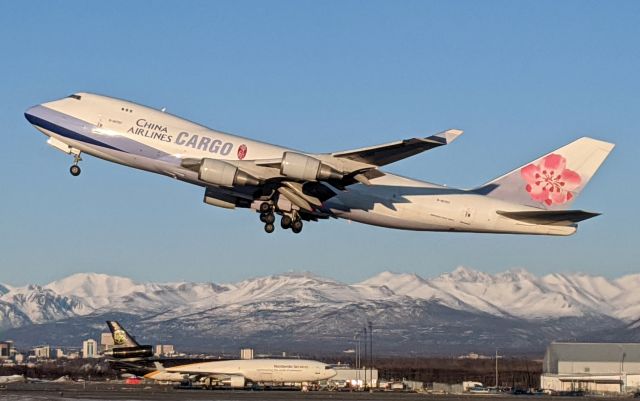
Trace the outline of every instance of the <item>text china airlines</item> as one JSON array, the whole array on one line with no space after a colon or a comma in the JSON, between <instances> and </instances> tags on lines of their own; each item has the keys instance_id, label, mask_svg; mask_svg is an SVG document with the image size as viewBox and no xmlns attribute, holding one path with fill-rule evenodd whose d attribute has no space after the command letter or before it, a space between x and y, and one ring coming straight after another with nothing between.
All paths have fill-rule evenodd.
<instances>
[{"instance_id":1,"label":"text china airlines","mask_svg":"<svg viewBox=\"0 0 640 401\"><path fill-rule=\"evenodd\" d=\"M225 142L205 136L200 137L198 134L191 134L185 131L181 132L175 136L169 134L166 126L161 125L150 122L145 119L138 119L135 126L133 126L127 130L127 133L143 136L149 138L171 143L196 149L209 151L210 153L219 154L226 156L232 151L234 145L229 142Z\"/></svg>"}]
</instances>

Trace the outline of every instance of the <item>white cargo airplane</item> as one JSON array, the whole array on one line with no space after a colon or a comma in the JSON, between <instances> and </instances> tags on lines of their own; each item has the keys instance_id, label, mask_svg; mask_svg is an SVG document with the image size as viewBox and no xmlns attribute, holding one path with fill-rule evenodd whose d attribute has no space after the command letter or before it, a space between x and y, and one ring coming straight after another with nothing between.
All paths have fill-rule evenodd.
<instances>
[{"instance_id":1,"label":"white cargo airplane","mask_svg":"<svg viewBox=\"0 0 640 401\"><path fill-rule=\"evenodd\" d=\"M157 370L145 375L145 378L160 381L182 382L186 380L195 381L193 380L203 381L207 386L222 385L235 388L244 388L247 382L256 383L299 383L306 384L326 380L336 375L336 371L329 365L317 361L297 359L250 359L246 360L232 360L201 362L164 368L161 364L156 363Z\"/></svg>"},{"instance_id":2,"label":"white cargo airplane","mask_svg":"<svg viewBox=\"0 0 640 401\"><path fill-rule=\"evenodd\" d=\"M28 121L47 136L50 145L75 157L70 172L75 176L80 174L79 162L83 153L132 167L161 174L204 187L204 203L225 208L250 208L259 211L266 233L274 232L275 213L281 215L281 226L298 234L302 229L302 222L328 218L342 218L383 227L411 230L527 234L570 235L576 231L578 222L599 214L568 208L613 148L613 144L589 138L581 138L481 186L470 190L457 189L402 177L381 171L380 167L451 142L463 132L453 129L425 138L413 138L365 148L331 153L308 153L272 145L213 130L167 113L124 100L87 93L77 93L65 98L35 106L24 112Z\"/></svg>"},{"instance_id":3,"label":"white cargo airplane","mask_svg":"<svg viewBox=\"0 0 640 401\"><path fill-rule=\"evenodd\" d=\"M284 383L304 383L315 382L328 379L336 375L336 371L329 365L317 361L296 359L250 359L248 360L224 360L190 363L166 368L158 361L154 362L156 370L146 374L144 378L162 381L181 382L187 380L199 380L210 386L214 384L239 388L244 387L247 381L255 383L269 382ZM104 353L111 361L136 362L151 361L152 354L149 346L140 345L118 321L107 321L114 343L114 348Z\"/></svg>"}]
</instances>

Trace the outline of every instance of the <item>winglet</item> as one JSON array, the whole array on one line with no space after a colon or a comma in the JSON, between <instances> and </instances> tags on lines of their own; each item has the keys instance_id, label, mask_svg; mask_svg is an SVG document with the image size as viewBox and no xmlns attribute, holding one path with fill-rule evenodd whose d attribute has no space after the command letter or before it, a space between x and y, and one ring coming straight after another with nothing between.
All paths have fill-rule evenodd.
<instances>
[{"instance_id":1,"label":"winglet","mask_svg":"<svg viewBox=\"0 0 640 401\"><path fill-rule=\"evenodd\" d=\"M440 133L433 136L434 137L442 138L445 139L446 143L448 144L452 142L465 132L463 130L455 129L450 129L448 130Z\"/></svg>"}]
</instances>

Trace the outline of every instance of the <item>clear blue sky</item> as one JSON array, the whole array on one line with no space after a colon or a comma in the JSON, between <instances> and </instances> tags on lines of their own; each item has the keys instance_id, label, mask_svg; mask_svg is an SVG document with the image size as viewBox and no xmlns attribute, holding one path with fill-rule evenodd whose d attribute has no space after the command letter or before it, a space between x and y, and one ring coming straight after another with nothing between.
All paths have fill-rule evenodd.
<instances>
[{"instance_id":1,"label":"clear blue sky","mask_svg":"<svg viewBox=\"0 0 640 401\"><path fill-rule=\"evenodd\" d=\"M464 264L490 273L521 266L537 274L559 271L580 271L612 277L640 271L639 165L640 71L640 2L564 1L501 2L353 1L160 2L8 1L0 3L0 116L3 144L0 208L0 283L42 283L76 272L90 271L126 275L138 280L210 280L224 282L293 270L306 270L347 281L357 281L386 269L432 276ZM202 189L86 156L81 177L73 178L67 173L71 158L45 145L45 139L22 116L27 107L77 91L93 91L161 108L211 127L309 151L330 151L375 144L416 135L428 135L452 127L467 131L456 143L389 166L388 171L452 186L473 187L585 134L617 143L616 149L574 206L603 212L603 216L584 223L576 235L568 238L403 232L338 221L307 224L302 236L280 231L266 236L255 214L245 211L227 211L202 204Z\"/></svg>"}]
</instances>

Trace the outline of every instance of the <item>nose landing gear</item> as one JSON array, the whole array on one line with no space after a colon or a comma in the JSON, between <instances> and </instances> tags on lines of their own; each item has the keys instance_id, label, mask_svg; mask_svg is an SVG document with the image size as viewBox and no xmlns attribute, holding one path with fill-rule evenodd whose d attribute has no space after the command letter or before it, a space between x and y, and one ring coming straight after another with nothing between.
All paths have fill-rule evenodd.
<instances>
[{"instance_id":1,"label":"nose landing gear","mask_svg":"<svg viewBox=\"0 0 640 401\"><path fill-rule=\"evenodd\" d=\"M79 153L74 153L74 163L69 169L72 176L77 176L81 174L81 169L78 165L78 163L82 160L80 151Z\"/></svg>"}]
</instances>

